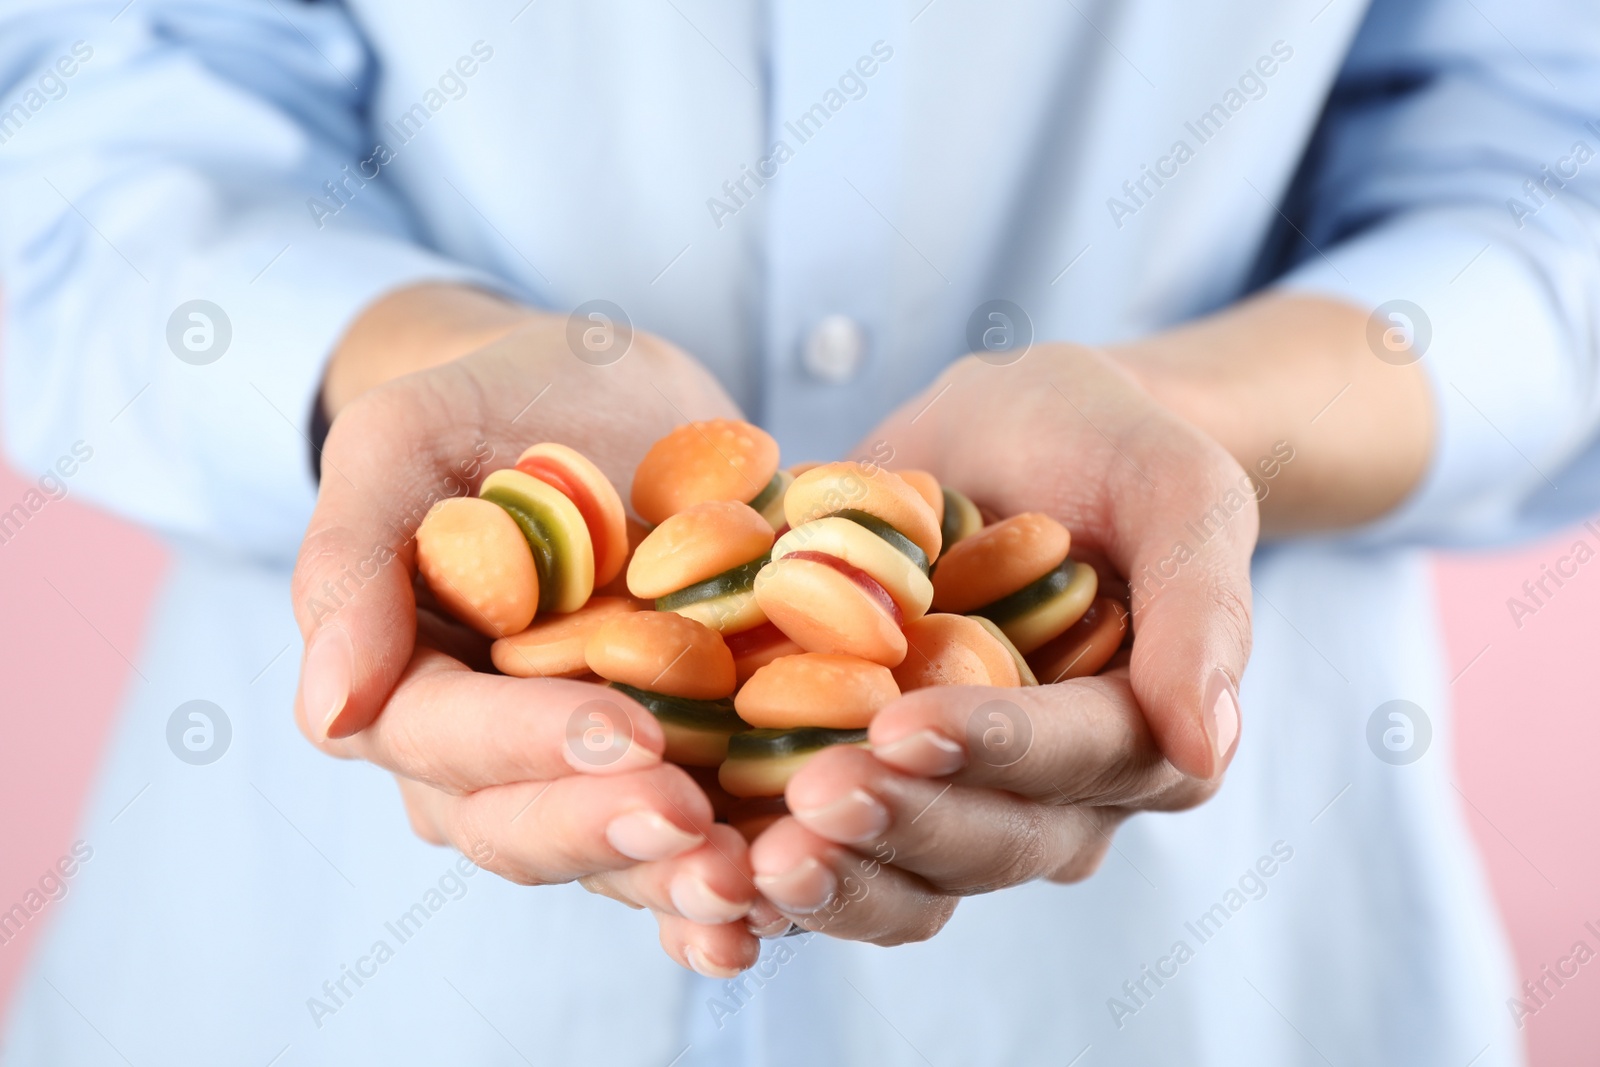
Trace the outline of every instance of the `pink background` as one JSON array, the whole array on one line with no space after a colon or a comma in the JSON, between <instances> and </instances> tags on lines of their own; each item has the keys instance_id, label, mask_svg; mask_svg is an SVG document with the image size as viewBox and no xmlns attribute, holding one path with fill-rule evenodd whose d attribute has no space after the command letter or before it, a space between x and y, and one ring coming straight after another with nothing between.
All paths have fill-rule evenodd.
<instances>
[{"instance_id":1,"label":"pink background","mask_svg":"<svg viewBox=\"0 0 1600 1067\"><path fill-rule=\"evenodd\" d=\"M1509 927L1523 979L1567 956L1580 936L1596 947L1583 922L1600 923L1600 856L1594 848L1594 814L1600 810L1600 777L1593 771L1600 733L1594 698L1596 618L1600 618L1600 566L1584 567L1518 630L1505 603L1582 535L1594 546L1600 537L1577 529L1513 554L1444 558L1438 564L1441 606L1453 668L1458 727L1457 786ZM0 545L0 601L12 610L0 658L10 720L0 765L0 911L17 901L68 848L114 711L140 648L146 610L164 567L163 551L148 535L69 499L49 504L9 543ZM1583 967L1525 1026L1533 1063L1542 1067L1580 1062L1600 1044L1600 966ZM0 1006L7 1003L40 927L0 948ZM27 483L0 467L0 511L21 497Z\"/></svg>"}]
</instances>

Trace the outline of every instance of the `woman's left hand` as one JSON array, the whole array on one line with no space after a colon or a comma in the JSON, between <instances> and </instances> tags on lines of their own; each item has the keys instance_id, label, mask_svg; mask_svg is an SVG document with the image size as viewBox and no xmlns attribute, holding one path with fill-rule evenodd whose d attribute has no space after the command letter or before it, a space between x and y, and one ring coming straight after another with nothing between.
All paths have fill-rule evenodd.
<instances>
[{"instance_id":1,"label":"woman's left hand","mask_svg":"<svg viewBox=\"0 0 1600 1067\"><path fill-rule=\"evenodd\" d=\"M886 945L926 939L943 927L959 898L1042 878L1075 882L1096 870L1118 825L1135 811L1191 808L1217 791L1241 729L1235 686L1249 653L1249 562L1257 534L1256 498L1248 476L1219 445L1166 410L1103 353L1074 346L1038 346L1019 363L999 367L964 359L888 421L876 436L894 449L893 467L926 469L997 515L1044 510L1071 528L1075 544L1102 554L1119 573L1132 577L1135 640L1129 665L1095 677L1020 689L937 687L910 692L878 713L869 730L870 752L844 746L819 753L791 781L785 794L792 814L775 823L751 845L757 885L775 910L806 929ZM751 919L771 920L763 904Z\"/></svg>"}]
</instances>

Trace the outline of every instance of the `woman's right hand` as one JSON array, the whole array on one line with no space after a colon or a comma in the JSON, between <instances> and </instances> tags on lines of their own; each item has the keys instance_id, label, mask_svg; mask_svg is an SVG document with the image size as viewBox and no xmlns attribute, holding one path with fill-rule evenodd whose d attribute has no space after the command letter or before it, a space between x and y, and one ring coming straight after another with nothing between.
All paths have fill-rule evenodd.
<instances>
[{"instance_id":1,"label":"woman's right hand","mask_svg":"<svg viewBox=\"0 0 1600 1067\"><path fill-rule=\"evenodd\" d=\"M611 689L563 679L511 678L472 669L487 663L487 640L417 604L414 532L433 502L475 491L482 478L537 441L560 441L586 454L621 486L651 442L685 419L737 416L736 407L708 373L680 350L656 338L635 333L623 356L569 347L566 317L514 309L476 293L429 287L410 300L382 299L351 331L329 369L325 395L335 416L321 458L321 490L293 575L294 610L306 645L294 714L304 735L329 755L368 760L396 774L413 829L427 841L452 844L485 868L524 885L573 881L658 915L663 946L680 963L710 975L729 976L752 963L758 946L744 919L756 897L744 841L728 827L715 825L710 801L686 772L661 760L664 738L651 713ZM615 734L593 745L596 730Z\"/></svg>"}]
</instances>

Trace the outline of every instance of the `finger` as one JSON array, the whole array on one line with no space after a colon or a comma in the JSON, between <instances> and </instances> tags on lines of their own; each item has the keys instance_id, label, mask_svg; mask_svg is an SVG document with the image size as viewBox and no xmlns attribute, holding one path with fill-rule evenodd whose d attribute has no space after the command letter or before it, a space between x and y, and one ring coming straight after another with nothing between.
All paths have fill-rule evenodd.
<instances>
[{"instance_id":1,"label":"finger","mask_svg":"<svg viewBox=\"0 0 1600 1067\"><path fill-rule=\"evenodd\" d=\"M762 897L755 902L745 920L747 928L757 937L764 940L779 938L786 935L795 925L768 900Z\"/></svg>"},{"instance_id":2,"label":"finger","mask_svg":"<svg viewBox=\"0 0 1600 1067\"><path fill-rule=\"evenodd\" d=\"M1000 790L959 786L899 774L860 749L843 746L819 753L790 782L786 794L797 821L814 834L868 855L892 855L894 866L920 876L942 892L967 895L992 891L1071 869L1089 873L1097 866L1109 843L1102 824L1120 818L1108 809L1061 803L1043 804Z\"/></svg>"},{"instance_id":3,"label":"finger","mask_svg":"<svg viewBox=\"0 0 1600 1067\"><path fill-rule=\"evenodd\" d=\"M891 855L865 857L810 832L791 816L778 820L750 846L757 886L780 912L806 930L887 946L925 940L937 933L952 915L958 898L942 894L920 877L893 866Z\"/></svg>"},{"instance_id":4,"label":"finger","mask_svg":"<svg viewBox=\"0 0 1600 1067\"><path fill-rule=\"evenodd\" d=\"M1179 772L1162 754L1125 674L1076 679L1055 685L1005 689L953 686L918 689L879 710L868 731L873 756L903 773L923 777L947 776L958 785L1003 789L1046 803L1083 803L1177 809L1197 803L1216 790L1216 779L1193 779Z\"/></svg>"},{"instance_id":5,"label":"finger","mask_svg":"<svg viewBox=\"0 0 1600 1067\"><path fill-rule=\"evenodd\" d=\"M412 831L416 836L430 844L438 846L446 845L448 841L440 828L436 813L437 809L434 801L437 791L415 780L396 775L395 780L399 788Z\"/></svg>"},{"instance_id":6,"label":"finger","mask_svg":"<svg viewBox=\"0 0 1600 1067\"><path fill-rule=\"evenodd\" d=\"M1133 689L1162 751L1173 764L1198 779L1218 778L1234 753L1242 724L1237 686L1250 654L1252 598L1249 564L1257 529L1256 503L1247 477L1228 456L1217 459L1235 471L1239 485L1227 484L1230 476L1195 477L1191 471L1177 499L1163 501L1159 509L1132 504L1114 515L1120 542L1131 547L1113 561L1129 576L1135 640L1131 649L1130 674ZM1240 501L1240 512L1230 521L1206 520L1228 501ZM1205 540L1188 533L1199 523L1211 533ZM1130 485L1122 499L1139 497Z\"/></svg>"},{"instance_id":7,"label":"finger","mask_svg":"<svg viewBox=\"0 0 1600 1067\"><path fill-rule=\"evenodd\" d=\"M735 977L755 964L759 955L760 942L746 927L742 921L719 925L701 925L668 913L657 913L661 946L680 965L706 977L728 979Z\"/></svg>"},{"instance_id":8,"label":"finger","mask_svg":"<svg viewBox=\"0 0 1600 1067\"><path fill-rule=\"evenodd\" d=\"M305 644L297 702L297 718L313 741L350 735L372 722L411 658L417 617L411 581L415 569L413 533L432 504L443 497L468 493L485 457L477 450L452 456L441 443L396 445L396 427L426 425L438 415L414 410L417 402L400 389L379 389L348 406L332 426L323 450L323 474L316 505L298 556L292 580L293 609Z\"/></svg>"},{"instance_id":9,"label":"finger","mask_svg":"<svg viewBox=\"0 0 1600 1067\"><path fill-rule=\"evenodd\" d=\"M759 896L753 880L747 844L739 833L724 823L710 826L705 843L693 851L666 860L651 862L597 874L583 880L587 889L661 913L675 915L701 925L723 925L744 919Z\"/></svg>"},{"instance_id":10,"label":"finger","mask_svg":"<svg viewBox=\"0 0 1600 1067\"><path fill-rule=\"evenodd\" d=\"M665 741L659 722L646 710L614 689L563 679L523 679L473 672L456 660L426 647L418 649L380 716L368 728L349 738L324 742L320 747L333 754L367 760L400 774L458 795L515 781L548 780L576 773L592 775L624 774L659 764Z\"/></svg>"},{"instance_id":11,"label":"finger","mask_svg":"<svg viewBox=\"0 0 1600 1067\"><path fill-rule=\"evenodd\" d=\"M710 804L679 767L662 765L650 770L606 778L574 777L491 787L461 798L418 784L411 788L418 813L438 835L486 869L519 884L538 885L569 882L597 872L619 870L639 863L669 859L702 847L713 826Z\"/></svg>"}]
</instances>

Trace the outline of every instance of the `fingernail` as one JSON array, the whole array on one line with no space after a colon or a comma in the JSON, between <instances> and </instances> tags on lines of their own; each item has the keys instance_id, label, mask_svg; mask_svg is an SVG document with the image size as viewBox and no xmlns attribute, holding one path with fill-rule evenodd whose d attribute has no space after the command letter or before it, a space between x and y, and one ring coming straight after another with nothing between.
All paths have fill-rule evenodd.
<instances>
[{"instance_id":1,"label":"fingernail","mask_svg":"<svg viewBox=\"0 0 1600 1067\"><path fill-rule=\"evenodd\" d=\"M768 901L760 900L753 904L746 918L746 925L753 935L761 939L772 939L784 936L793 924Z\"/></svg>"},{"instance_id":2,"label":"fingernail","mask_svg":"<svg viewBox=\"0 0 1600 1067\"><path fill-rule=\"evenodd\" d=\"M684 872L674 878L671 884L669 894L674 905L680 915L693 922L705 925L717 925L733 922L747 915L751 905L747 903L739 903L726 899L712 889L705 879L695 874Z\"/></svg>"},{"instance_id":3,"label":"fingernail","mask_svg":"<svg viewBox=\"0 0 1600 1067\"><path fill-rule=\"evenodd\" d=\"M962 745L930 729L924 729L883 746L874 746L872 752L877 758L907 773L924 777L939 777L953 773L966 765L967 757Z\"/></svg>"},{"instance_id":4,"label":"fingernail","mask_svg":"<svg viewBox=\"0 0 1600 1067\"><path fill-rule=\"evenodd\" d=\"M334 723L347 704L352 686L354 652L349 634L341 625L330 623L318 629L314 635L302 668L302 698L307 720L319 738L326 740Z\"/></svg>"},{"instance_id":5,"label":"fingernail","mask_svg":"<svg viewBox=\"0 0 1600 1067\"><path fill-rule=\"evenodd\" d=\"M691 968L697 973L707 978L729 979L737 977L740 972L737 968L727 968L714 965L694 946L690 946L685 949L685 956Z\"/></svg>"},{"instance_id":6,"label":"fingernail","mask_svg":"<svg viewBox=\"0 0 1600 1067\"><path fill-rule=\"evenodd\" d=\"M794 816L810 829L824 837L842 844L858 844L880 837L889 826L889 813L885 806L864 790L856 788L846 795L823 807L792 811Z\"/></svg>"},{"instance_id":7,"label":"fingernail","mask_svg":"<svg viewBox=\"0 0 1600 1067\"><path fill-rule=\"evenodd\" d=\"M1212 671L1203 703L1205 720L1205 728L1214 748L1216 760L1216 773L1220 773L1224 768L1240 731L1240 711L1236 689L1230 677L1220 667Z\"/></svg>"},{"instance_id":8,"label":"fingernail","mask_svg":"<svg viewBox=\"0 0 1600 1067\"><path fill-rule=\"evenodd\" d=\"M795 914L809 914L818 910L830 902L834 895L837 883L836 876L813 857L809 857L781 875L756 874L754 881L764 894L782 910Z\"/></svg>"},{"instance_id":9,"label":"fingernail","mask_svg":"<svg viewBox=\"0 0 1600 1067\"><path fill-rule=\"evenodd\" d=\"M679 855L700 845L705 839L702 835L682 830L654 811L639 811L617 816L606 827L606 839L615 850L632 859L640 861L653 861Z\"/></svg>"}]
</instances>

